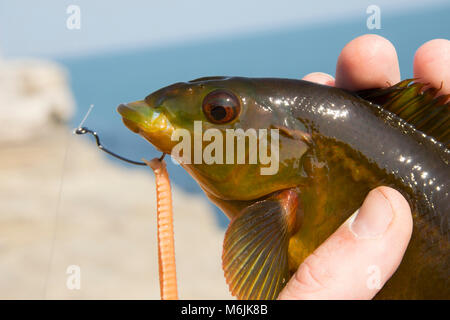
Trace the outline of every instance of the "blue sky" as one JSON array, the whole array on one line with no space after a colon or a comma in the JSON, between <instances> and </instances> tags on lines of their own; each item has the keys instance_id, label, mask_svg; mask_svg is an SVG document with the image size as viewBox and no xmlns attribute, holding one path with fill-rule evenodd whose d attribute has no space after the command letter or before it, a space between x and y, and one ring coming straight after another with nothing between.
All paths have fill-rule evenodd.
<instances>
[{"instance_id":1,"label":"blue sky","mask_svg":"<svg viewBox=\"0 0 450 320\"><path fill-rule=\"evenodd\" d=\"M186 1L179 0L159 1L128 0L124 1L86 0L45 0L37 1L15 0L0 0L0 55L8 57L25 56L56 57L83 55L144 47L159 47L221 37L271 31L294 26L322 24L349 19L360 19L363 26L367 20L366 8L373 3L381 8L381 16L420 10L443 5L447 1L441 0L420 1L402 0L393 1L381 0L352 0L342 1L322 0L308 1L280 0L276 1L260 0L239 0L217 1L208 0ZM67 7L72 4L81 7L81 30L66 29Z\"/></svg>"}]
</instances>

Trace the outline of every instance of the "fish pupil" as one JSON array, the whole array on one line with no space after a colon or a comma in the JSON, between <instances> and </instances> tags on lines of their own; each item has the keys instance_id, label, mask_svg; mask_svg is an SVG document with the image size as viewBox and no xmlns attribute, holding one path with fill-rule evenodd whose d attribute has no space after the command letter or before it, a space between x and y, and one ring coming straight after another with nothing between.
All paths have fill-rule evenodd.
<instances>
[{"instance_id":1,"label":"fish pupil","mask_svg":"<svg viewBox=\"0 0 450 320\"><path fill-rule=\"evenodd\" d=\"M218 124L222 124L230 122L236 118L239 113L240 109L240 104L238 99L233 93L219 89L209 93L203 100L202 106L203 112L206 117L210 122Z\"/></svg>"},{"instance_id":2,"label":"fish pupil","mask_svg":"<svg viewBox=\"0 0 450 320\"><path fill-rule=\"evenodd\" d=\"M226 111L224 107L222 106L214 106L211 110L210 112L212 117L216 120L219 121L225 118L226 116Z\"/></svg>"}]
</instances>

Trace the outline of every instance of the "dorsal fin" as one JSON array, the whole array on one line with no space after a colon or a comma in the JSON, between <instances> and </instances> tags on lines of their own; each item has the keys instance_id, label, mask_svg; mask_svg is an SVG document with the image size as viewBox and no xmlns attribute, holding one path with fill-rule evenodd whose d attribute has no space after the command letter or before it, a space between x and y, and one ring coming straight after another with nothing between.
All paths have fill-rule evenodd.
<instances>
[{"instance_id":1,"label":"dorsal fin","mask_svg":"<svg viewBox=\"0 0 450 320\"><path fill-rule=\"evenodd\" d=\"M385 109L395 114L413 126L418 130L432 137L443 144L448 148L450 144L450 94L435 97L440 89L433 88L423 89L427 84L416 82L412 79L408 79L386 88L371 89L359 91L356 94L364 99L381 106Z\"/></svg>"},{"instance_id":2,"label":"dorsal fin","mask_svg":"<svg viewBox=\"0 0 450 320\"><path fill-rule=\"evenodd\" d=\"M229 77L223 76L206 76L208 77L203 77L197 78L193 80L187 81L190 83L198 82L202 81L219 80L223 80Z\"/></svg>"}]
</instances>

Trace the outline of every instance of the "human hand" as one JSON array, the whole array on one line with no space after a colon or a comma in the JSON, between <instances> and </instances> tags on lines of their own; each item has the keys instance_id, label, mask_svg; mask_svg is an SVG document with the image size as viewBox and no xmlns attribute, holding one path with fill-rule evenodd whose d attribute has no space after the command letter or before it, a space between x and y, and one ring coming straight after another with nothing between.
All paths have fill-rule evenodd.
<instances>
[{"instance_id":1,"label":"human hand","mask_svg":"<svg viewBox=\"0 0 450 320\"><path fill-rule=\"evenodd\" d=\"M370 192L359 210L351 217L301 264L297 271L280 294L278 299L372 299L389 279L399 266L411 237L413 221L408 203L398 191L387 187L378 187ZM302 79L319 83L343 88L354 91L396 84L401 80L396 50L389 41L377 35L364 35L353 40L344 47L338 59L336 70L336 79L325 73L312 73ZM450 40L436 39L426 43L417 50L414 60L414 76L417 80L438 88L442 85L441 94L450 94ZM375 267L379 277L379 286L369 285L370 272Z\"/></svg>"}]
</instances>

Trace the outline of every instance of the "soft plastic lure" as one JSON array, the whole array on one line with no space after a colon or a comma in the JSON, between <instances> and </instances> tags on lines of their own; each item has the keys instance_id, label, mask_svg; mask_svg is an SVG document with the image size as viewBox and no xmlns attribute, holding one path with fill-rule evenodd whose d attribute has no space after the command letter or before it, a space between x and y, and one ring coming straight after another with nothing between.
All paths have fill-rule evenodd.
<instances>
[{"instance_id":1,"label":"soft plastic lure","mask_svg":"<svg viewBox=\"0 0 450 320\"><path fill-rule=\"evenodd\" d=\"M156 180L157 204L157 218L158 240L158 251L159 273L161 300L178 300L176 273L173 224L173 215L171 189L170 182L165 162L162 158L156 158L150 161L143 160L154 172Z\"/></svg>"},{"instance_id":2,"label":"soft plastic lure","mask_svg":"<svg viewBox=\"0 0 450 320\"><path fill-rule=\"evenodd\" d=\"M135 165L148 166L152 169L155 175L157 202L157 227L158 249L159 278L160 282L160 294L162 300L178 300L176 273L175 253L174 246L173 217L171 188L170 181L164 160L165 152L160 158L156 158L150 161L144 160L141 162L128 159L117 154L104 147L101 143L98 135L95 131L91 130L86 127L79 127L74 130L74 134L82 135L88 133L94 136L97 145L99 149L121 160Z\"/></svg>"},{"instance_id":3,"label":"soft plastic lure","mask_svg":"<svg viewBox=\"0 0 450 320\"><path fill-rule=\"evenodd\" d=\"M356 93L300 80L270 78L208 77L171 85L154 92L141 101L120 105L118 109L126 126L146 139L163 152L170 153L180 141L171 137L174 132L183 133L185 139L198 137L196 123L201 122L201 130L214 129L207 138L201 141L200 151L226 155L221 148L212 148L222 139L228 143L227 132L279 129L279 153L277 174L263 175L260 170L268 166L262 162L227 163L187 161L181 164L199 184L206 194L231 220L224 239L223 266L226 280L232 293L241 299L274 299L298 266L359 207L370 190L381 185L393 187L402 193L408 201L413 213L414 227L411 241L399 269L378 294L376 298L450 298L450 199L449 195L450 173L450 112L449 95L437 97L437 89L431 88L423 91L424 85L408 79L388 88L368 90ZM247 142L240 155L247 160L254 155Z\"/></svg>"}]
</instances>

